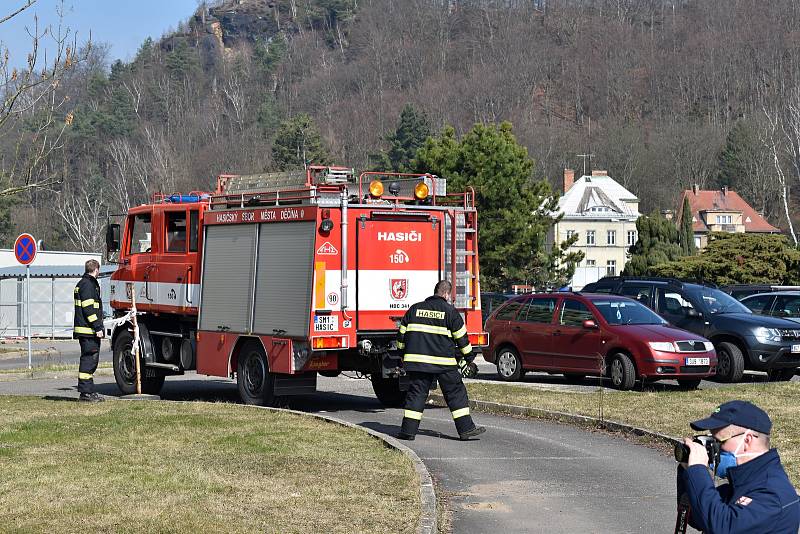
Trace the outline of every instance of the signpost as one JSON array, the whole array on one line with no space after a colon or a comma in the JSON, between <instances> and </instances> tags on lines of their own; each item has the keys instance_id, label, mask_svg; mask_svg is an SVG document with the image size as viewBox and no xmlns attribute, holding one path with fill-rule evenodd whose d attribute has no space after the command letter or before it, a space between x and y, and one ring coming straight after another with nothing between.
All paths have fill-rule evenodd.
<instances>
[{"instance_id":1,"label":"signpost","mask_svg":"<svg viewBox=\"0 0 800 534\"><path fill-rule=\"evenodd\" d=\"M30 264L34 261L37 251L37 247L35 239L29 233L23 233L17 237L14 245L15 257L19 263L26 266L26 305L27 327L28 353L28 370L32 369L31 329L30 300Z\"/></svg>"}]
</instances>

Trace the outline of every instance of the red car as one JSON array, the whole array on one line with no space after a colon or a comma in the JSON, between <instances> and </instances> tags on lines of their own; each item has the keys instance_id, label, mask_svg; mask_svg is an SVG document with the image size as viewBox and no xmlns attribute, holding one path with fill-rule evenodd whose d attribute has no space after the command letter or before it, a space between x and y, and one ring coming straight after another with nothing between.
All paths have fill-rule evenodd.
<instances>
[{"instance_id":1,"label":"red car","mask_svg":"<svg viewBox=\"0 0 800 534\"><path fill-rule=\"evenodd\" d=\"M695 334L672 326L644 305L626 297L602 294L551 293L519 296L507 301L488 318L485 328L489 333L490 345L483 350L484 360L496 364L498 374L503 381L519 380L526 371L543 371L562 374L574 380L589 375L608 376L615 388L631 389L637 379L648 381L663 379L677 379L681 387L695 389L701 380L716 374L717 356L711 342Z\"/></svg>"}]
</instances>

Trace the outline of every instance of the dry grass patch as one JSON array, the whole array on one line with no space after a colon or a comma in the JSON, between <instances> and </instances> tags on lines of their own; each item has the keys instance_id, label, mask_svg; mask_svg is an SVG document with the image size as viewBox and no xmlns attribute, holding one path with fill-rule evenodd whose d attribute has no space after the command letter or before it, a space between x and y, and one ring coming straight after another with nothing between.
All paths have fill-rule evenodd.
<instances>
[{"instance_id":1,"label":"dry grass patch","mask_svg":"<svg viewBox=\"0 0 800 534\"><path fill-rule=\"evenodd\" d=\"M724 402L737 399L750 401L765 409L773 421L772 445L778 448L789 475L795 485L800 487L800 383L796 382L779 383L748 384L683 392L648 391L610 392L605 390L602 394L603 415L605 419L624 423L676 437L693 434L688 422L708 416L715 407ZM479 383L467 383L470 399L509 404L595 417L599 414L601 395L599 391L595 393L559 392L520 387Z\"/></svg>"},{"instance_id":2,"label":"dry grass patch","mask_svg":"<svg viewBox=\"0 0 800 534\"><path fill-rule=\"evenodd\" d=\"M309 417L222 404L136 402L109 402L93 405L20 397L0 397L0 523L6 531L56 532L414 532L419 512L419 484L411 460L365 433Z\"/></svg>"}]
</instances>

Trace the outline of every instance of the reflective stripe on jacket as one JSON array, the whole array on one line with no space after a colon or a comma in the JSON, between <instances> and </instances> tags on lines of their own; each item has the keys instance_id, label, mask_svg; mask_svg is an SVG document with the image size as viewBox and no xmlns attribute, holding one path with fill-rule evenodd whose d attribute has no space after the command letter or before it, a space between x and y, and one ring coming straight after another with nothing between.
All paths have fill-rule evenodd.
<instances>
[{"instance_id":1,"label":"reflective stripe on jacket","mask_svg":"<svg viewBox=\"0 0 800 534\"><path fill-rule=\"evenodd\" d=\"M429 372L437 373L458 367L457 359L471 354L473 349L469 342L464 322L459 312L443 298L435 295L414 305L407 311L402 319L397 338L398 348L404 352L404 367L406 371Z\"/></svg>"},{"instance_id":2,"label":"reflective stripe on jacket","mask_svg":"<svg viewBox=\"0 0 800 534\"><path fill-rule=\"evenodd\" d=\"M99 281L89 274L84 274L75 287L74 292L75 305L74 318L73 338L84 336L96 336L96 331L103 331L103 313Z\"/></svg>"}]
</instances>

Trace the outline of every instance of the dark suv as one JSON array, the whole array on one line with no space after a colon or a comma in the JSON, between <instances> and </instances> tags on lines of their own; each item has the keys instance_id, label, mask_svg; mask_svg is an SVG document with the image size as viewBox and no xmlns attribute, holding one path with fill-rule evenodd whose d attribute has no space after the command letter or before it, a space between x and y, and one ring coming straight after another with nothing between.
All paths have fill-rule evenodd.
<instances>
[{"instance_id":1,"label":"dark suv","mask_svg":"<svg viewBox=\"0 0 800 534\"><path fill-rule=\"evenodd\" d=\"M673 327L647 307L628 298L610 295L586 295L578 293L561 292L518 296L503 304L486 322L490 345L483 350L484 360L496 364L499 377L507 381L518 380L529 370L563 373L567 378L576 379L589 375L608 375L614 388L631 389L637 380L677 379L683 388L696 388L703 379L714 374L717 361L712 343L695 334Z\"/></svg>"},{"instance_id":2,"label":"dark suv","mask_svg":"<svg viewBox=\"0 0 800 534\"><path fill-rule=\"evenodd\" d=\"M606 277L583 288L583 292L608 293L629 296L648 306L674 325L699 334L713 342L718 356L717 379L731 383L741 380L745 369L766 371L770 380L777 381L790 380L800 364L800 329L796 323L784 319L756 315L734 298L718 289L707 285L664 278Z\"/></svg>"}]
</instances>

